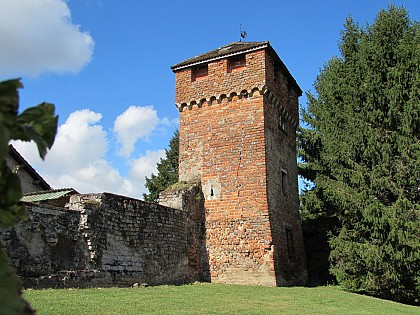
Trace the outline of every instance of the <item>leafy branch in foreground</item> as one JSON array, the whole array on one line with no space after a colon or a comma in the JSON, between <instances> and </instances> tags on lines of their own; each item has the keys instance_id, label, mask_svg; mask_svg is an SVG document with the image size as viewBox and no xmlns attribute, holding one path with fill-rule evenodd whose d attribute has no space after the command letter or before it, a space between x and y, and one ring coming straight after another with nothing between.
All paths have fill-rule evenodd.
<instances>
[{"instance_id":1,"label":"leafy branch in foreground","mask_svg":"<svg viewBox=\"0 0 420 315\"><path fill-rule=\"evenodd\" d=\"M37 145L40 157L44 159L48 149L52 147L56 135L58 120L58 116L54 115L55 109L54 104L44 103L27 109L18 115L19 101L19 96L18 89L23 87L19 79L14 79L0 82L0 225L5 227L14 225L21 219L25 217L25 208L19 203L22 196L21 182L17 174L10 170L6 163L6 156L9 150L9 140L34 141ZM22 298L20 284L13 272L8 264L7 257L2 248L0 248L0 295L2 311L8 314L33 314L34 312Z\"/></svg>"}]
</instances>

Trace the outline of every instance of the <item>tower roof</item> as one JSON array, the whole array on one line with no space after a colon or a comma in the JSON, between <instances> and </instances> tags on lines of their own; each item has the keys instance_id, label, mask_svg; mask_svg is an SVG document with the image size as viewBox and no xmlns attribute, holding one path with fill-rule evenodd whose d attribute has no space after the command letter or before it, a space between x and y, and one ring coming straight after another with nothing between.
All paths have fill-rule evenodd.
<instances>
[{"instance_id":1,"label":"tower roof","mask_svg":"<svg viewBox=\"0 0 420 315\"><path fill-rule=\"evenodd\" d=\"M265 48L269 46L269 41L262 42L234 42L211 51L194 57L174 65L170 68L174 71L184 68L224 58L226 57L244 53Z\"/></svg>"},{"instance_id":2,"label":"tower roof","mask_svg":"<svg viewBox=\"0 0 420 315\"><path fill-rule=\"evenodd\" d=\"M287 68L274 49L270 45L269 41L264 41L262 42L233 42L231 43L211 51L191 58L179 63L172 66L171 69L174 72L179 70L197 65L202 64L221 59L236 55L242 54L262 49L267 49L274 58L276 62L283 70L286 75L290 80L290 81L296 88L299 95L302 95L302 91L296 81L290 73Z\"/></svg>"}]
</instances>

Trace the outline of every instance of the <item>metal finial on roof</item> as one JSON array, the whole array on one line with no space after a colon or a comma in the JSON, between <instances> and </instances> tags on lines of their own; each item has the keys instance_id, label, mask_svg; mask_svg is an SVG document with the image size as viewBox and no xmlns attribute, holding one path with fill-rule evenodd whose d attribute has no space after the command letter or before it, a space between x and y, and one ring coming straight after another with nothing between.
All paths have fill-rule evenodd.
<instances>
[{"instance_id":1,"label":"metal finial on roof","mask_svg":"<svg viewBox=\"0 0 420 315\"><path fill-rule=\"evenodd\" d=\"M242 24L240 24L240 34L241 38L240 38L239 42L242 42L242 39L246 38L247 34L247 33L246 31L242 31Z\"/></svg>"}]
</instances>

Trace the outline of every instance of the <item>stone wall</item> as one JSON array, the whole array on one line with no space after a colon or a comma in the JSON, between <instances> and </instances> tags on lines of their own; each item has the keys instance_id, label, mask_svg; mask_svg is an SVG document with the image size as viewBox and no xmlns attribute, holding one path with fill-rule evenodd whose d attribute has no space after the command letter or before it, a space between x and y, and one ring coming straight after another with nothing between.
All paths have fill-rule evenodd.
<instances>
[{"instance_id":1,"label":"stone wall","mask_svg":"<svg viewBox=\"0 0 420 315\"><path fill-rule=\"evenodd\" d=\"M49 282L53 286L57 286L53 282L57 280L54 275L61 270L84 270L89 268L89 263L87 245L83 237L79 232L80 213L66 209L51 206L32 204L28 203L26 206L28 217L28 221L22 221L12 228L0 228L0 240L6 251L11 261L11 265L16 269L17 273L24 281L25 286L43 286L43 282Z\"/></svg>"},{"instance_id":2,"label":"stone wall","mask_svg":"<svg viewBox=\"0 0 420 315\"><path fill-rule=\"evenodd\" d=\"M127 286L136 283L147 283L151 285L164 284L178 284L205 279L202 269L206 269L196 248L201 240L196 235L204 225L200 213L200 200L191 196L198 193L194 191L189 195L180 196L181 203L188 203L193 209L190 216L185 210L175 209L130 198L106 193L96 194L75 195L71 197L67 209L41 205L27 204L29 220L7 229L0 229L0 240L26 287L75 287L98 286Z\"/></svg>"},{"instance_id":3,"label":"stone wall","mask_svg":"<svg viewBox=\"0 0 420 315\"><path fill-rule=\"evenodd\" d=\"M200 183L191 183L181 182L173 185L160 194L159 199L160 204L177 209L184 209L186 212L186 217L187 241L188 270L189 278L200 281L210 281L210 274L209 263L206 245L206 228L205 221L204 198Z\"/></svg>"}]
</instances>

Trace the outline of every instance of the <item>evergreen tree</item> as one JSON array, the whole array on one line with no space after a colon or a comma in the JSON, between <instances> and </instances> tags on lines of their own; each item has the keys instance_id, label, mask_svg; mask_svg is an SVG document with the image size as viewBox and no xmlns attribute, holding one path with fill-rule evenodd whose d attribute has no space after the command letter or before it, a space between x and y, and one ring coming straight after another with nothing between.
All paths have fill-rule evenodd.
<instances>
[{"instance_id":1,"label":"evergreen tree","mask_svg":"<svg viewBox=\"0 0 420 315\"><path fill-rule=\"evenodd\" d=\"M153 202L157 202L159 197L160 192L161 192L174 183L178 182L178 171L179 149L179 132L180 131L176 130L173 137L170 141L169 146L169 150L165 149L165 158L161 158L160 163L157 163L157 175L152 174L150 179L146 177L146 181L145 185L149 192L148 194L142 194L145 201Z\"/></svg>"},{"instance_id":2,"label":"evergreen tree","mask_svg":"<svg viewBox=\"0 0 420 315\"><path fill-rule=\"evenodd\" d=\"M330 271L341 285L352 290L412 304L419 304L420 290L420 122L420 27L418 21L411 22L405 8L391 6L378 14L373 24L361 27L348 17L339 45L341 56L332 58L321 71L314 84L316 95L308 93L308 109L302 112L303 120L308 125L308 129L300 129L298 136L299 155L303 162L299 167L299 174L315 184L304 192L301 199L302 211L307 224L314 220L326 219L329 225Z\"/></svg>"}]
</instances>

